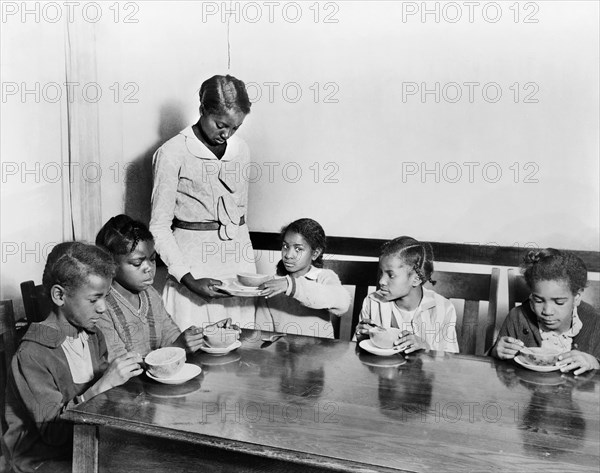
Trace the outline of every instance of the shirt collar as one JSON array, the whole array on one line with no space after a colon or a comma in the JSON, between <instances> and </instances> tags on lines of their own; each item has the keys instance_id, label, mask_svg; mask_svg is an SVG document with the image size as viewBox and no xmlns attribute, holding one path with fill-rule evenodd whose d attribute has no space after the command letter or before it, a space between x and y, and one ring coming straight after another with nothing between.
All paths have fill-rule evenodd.
<instances>
[{"instance_id":1,"label":"shirt collar","mask_svg":"<svg viewBox=\"0 0 600 473\"><path fill-rule=\"evenodd\" d=\"M422 287L423 295L419 308L422 311L431 309L435 307L436 305L435 295L435 291Z\"/></svg>"},{"instance_id":2,"label":"shirt collar","mask_svg":"<svg viewBox=\"0 0 600 473\"><path fill-rule=\"evenodd\" d=\"M303 276L310 280L316 281L318 276L322 270L321 268L317 268L311 265L311 267L307 273Z\"/></svg>"},{"instance_id":3,"label":"shirt collar","mask_svg":"<svg viewBox=\"0 0 600 473\"><path fill-rule=\"evenodd\" d=\"M583 326L583 325L578 315L577 307L575 306L573 310L572 321L571 328L563 334L565 335L572 338L579 334Z\"/></svg>"},{"instance_id":4,"label":"shirt collar","mask_svg":"<svg viewBox=\"0 0 600 473\"><path fill-rule=\"evenodd\" d=\"M196 136L191 126L189 126L180 132L185 138L185 143L187 148L190 153L199 158L205 159L218 160L218 159ZM231 160L231 156L235 154L231 151L237 144L235 135L227 140L227 147L225 153L221 159L221 161L227 161Z\"/></svg>"}]
</instances>

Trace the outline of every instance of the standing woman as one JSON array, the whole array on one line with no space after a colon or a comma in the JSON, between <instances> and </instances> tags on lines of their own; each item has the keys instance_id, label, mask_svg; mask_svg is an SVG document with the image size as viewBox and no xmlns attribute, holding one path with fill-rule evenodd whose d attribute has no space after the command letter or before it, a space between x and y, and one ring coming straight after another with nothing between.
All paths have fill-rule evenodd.
<instances>
[{"instance_id":1,"label":"standing woman","mask_svg":"<svg viewBox=\"0 0 600 473\"><path fill-rule=\"evenodd\" d=\"M200 118L196 124L185 129L158 149L153 157L153 171L154 177L150 229L155 238L157 252L168 267L169 276L163 294L163 299L167 310L181 330L230 317L237 323L246 326L254 323L254 300L227 296L215 289L225 277L234 277L239 272L257 272L246 222L248 182L241 176L250 159L248 147L242 139L234 135L250 112L251 105L244 83L232 76L216 75L205 81L200 88Z\"/></svg>"}]
</instances>

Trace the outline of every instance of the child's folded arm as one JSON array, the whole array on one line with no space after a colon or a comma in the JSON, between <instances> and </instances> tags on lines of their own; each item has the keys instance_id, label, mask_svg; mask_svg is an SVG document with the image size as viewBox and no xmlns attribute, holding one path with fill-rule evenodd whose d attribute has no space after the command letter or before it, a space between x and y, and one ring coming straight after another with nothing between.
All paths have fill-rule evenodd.
<instances>
[{"instance_id":1,"label":"child's folded arm","mask_svg":"<svg viewBox=\"0 0 600 473\"><path fill-rule=\"evenodd\" d=\"M322 270L317 281L310 280L304 277L296 278L296 289L292 296L307 307L318 309L326 309L336 315L342 315L347 311L350 304L350 295L346 289L342 286L336 274L330 271Z\"/></svg>"}]
</instances>

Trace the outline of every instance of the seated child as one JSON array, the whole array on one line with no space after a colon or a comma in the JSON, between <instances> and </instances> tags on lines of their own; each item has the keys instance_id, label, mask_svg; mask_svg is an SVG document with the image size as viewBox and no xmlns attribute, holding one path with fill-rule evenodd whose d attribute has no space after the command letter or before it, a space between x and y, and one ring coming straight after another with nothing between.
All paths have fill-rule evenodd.
<instances>
[{"instance_id":1,"label":"seated child","mask_svg":"<svg viewBox=\"0 0 600 473\"><path fill-rule=\"evenodd\" d=\"M265 297L257 302L256 324L260 329L326 338L333 338L333 327L330 320L331 316L340 316L346 312L350 303L350 294L341 284L338 277L333 271L323 268L323 255L326 245L326 236L320 224L311 219L305 218L293 222L282 229L282 259L277 266L277 276L283 276L266 282L259 287Z\"/></svg>"},{"instance_id":2,"label":"seated child","mask_svg":"<svg viewBox=\"0 0 600 473\"><path fill-rule=\"evenodd\" d=\"M72 424L60 420L61 414L69 408L123 383L142 372L139 355L127 352L109 364L107 360L107 350L103 335L96 327L97 320L106 309L105 298L115 271L115 265L110 255L95 246L74 242L57 244L48 256L43 275L43 286L53 304L53 310L43 322L31 324L13 358L8 378L6 416L8 427L3 439L8 452L11 466L15 472L27 472L36 470L46 461L71 458L72 452Z\"/></svg>"},{"instance_id":3,"label":"seated child","mask_svg":"<svg viewBox=\"0 0 600 473\"><path fill-rule=\"evenodd\" d=\"M113 256L117 264L117 271L107 298L107 311L100 316L98 327L103 331L111 360L127 352L136 352L143 356L155 349L167 346L180 346L190 352L198 351L204 336L201 328L190 327L182 333L165 309L160 295L152 285L156 269L156 254L152 235L145 225L125 215L119 215L110 219L99 232L96 239L96 245L108 250Z\"/></svg>"},{"instance_id":4,"label":"seated child","mask_svg":"<svg viewBox=\"0 0 600 473\"><path fill-rule=\"evenodd\" d=\"M407 236L401 236L383 245L379 261L380 277L377 291L368 295L364 300L361 315L361 322L357 325L356 336L358 341L368 338L370 329L376 326L402 329L402 334L396 344L402 352L409 353L422 349L429 349L457 353L459 350L455 328L456 322L456 311L451 302L433 291L422 286L428 281L434 284L431 278L433 267L433 254L430 246Z\"/></svg>"},{"instance_id":5,"label":"seated child","mask_svg":"<svg viewBox=\"0 0 600 473\"><path fill-rule=\"evenodd\" d=\"M544 347L563 350L559 363L563 372L574 371L575 376L593 369L599 369L600 347L600 316L596 310L588 304L581 301L581 295L587 283L587 268L581 259L571 253L548 248L540 251L532 251L526 256L522 269L526 281L531 291L528 301L510 311L501 328L496 342L491 351L492 356L502 359L513 359L523 347Z\"/></svg>"}]
</instances>

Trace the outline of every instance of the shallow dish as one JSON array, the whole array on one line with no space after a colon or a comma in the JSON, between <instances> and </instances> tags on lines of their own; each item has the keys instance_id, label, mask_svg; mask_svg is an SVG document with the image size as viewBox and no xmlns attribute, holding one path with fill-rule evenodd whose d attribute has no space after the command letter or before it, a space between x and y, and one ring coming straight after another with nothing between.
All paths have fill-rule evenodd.
<instances>
[{"instance_id":1,"label":"shallow dish","mask_svg":"<svg viewBox=\"0 0 600 473\"><path fill-rule=\"evenodd\" d=\"M359 346L366 351L372 354L379 356L390 356L399 354L403 353L397 348L383 349L378 347L374 345L370 339L365 339L359 343Z\"/></svg>"},{"instance_id":2,"label":"shallow dish","mask_svg":"<svg viewBox=\"0 0 600 473\"><path fill-rule=\"evenodd\" d=\"M168 377L154 377L151 373L147 372L147 376L151 379L164 384L169 384L173 385L180 384L184 383L197 376L201 373L202 369L197 365L185 363L181 369L177 373L172 376Z\"/></svg>"},{"instance_id":3,"label":"shallow dish","mask_svg":"<svg viewBox=\"0 0 600 473\"><path fill-rule=\"evenodd\" d=\"M200 350L213 355L224 355L242 346L242 342L238 340L231 345L227 347L217 348L210 347L205 344L200 346Z\"/></svg>"},{"instance_id":4,"label":"shallow dish","mask_svg":"<svg viewBox=\"0 0 600 473\"><path fill-rule=\"evenodd\" d=\"M559 370L561 367L554 365L547 366L549 365L542 366L544 365L537 365L529 363L528 360L519 355L514 358L516 363L528 369L539 372L549 372Z\"/></svg>"},{"instance_id":5,"label":"shallow dish","mask_svg":"<svg viewBox=\"0 0 600 473\"><path fill-rule=\"evenodd\" d=\"M223 284L220 286L215 286L215 288L230 295L240 297L256 297L260 295L262 291L254 287L244 286L237 281L237 279L229 278L227 279L222 279Z\"/></svg>"},{"instance_id":6,"label":"shallow dish","mask_svg":"<svg viewBox=\"0 0 600 473\"><path fill-rule=\"evenodd\" d=\"M144 360L147 366L147 371L157 378L168 378L176 374L183 366L186 360L186 353L183 348L175 347L165 347L152 351L146 355Z\"/></svg>"},{"instance_id":7,"label":"shallow dish","mask_svg":"<svg viewBox=\"0 0 600 473\"><path fill-rule=\"evenodd\" d=\"M248 273L238 273L237 278L238 282L244 286L251 287L257 287L264 283L272 278L272 276L268 275Z\"/></svg>"}]
</instances>

